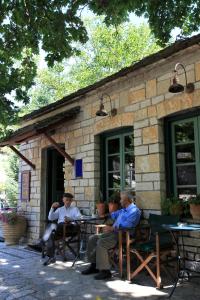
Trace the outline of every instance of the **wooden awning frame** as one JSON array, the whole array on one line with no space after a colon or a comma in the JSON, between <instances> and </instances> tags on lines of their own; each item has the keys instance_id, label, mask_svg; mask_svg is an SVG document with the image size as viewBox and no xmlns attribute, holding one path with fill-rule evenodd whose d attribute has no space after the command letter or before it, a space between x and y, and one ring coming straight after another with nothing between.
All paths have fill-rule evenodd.
<instances>
[{"instance_id":1,"label":"wooden awning frame","mask_svg":"<svg viewBox=\"0 0 200 300\"><path fill-rule=\"evenodd\" d=\"M71 165L74 165L74 160L52 137L50 133L51 131L60 125L73 118L76 114L80 112L80 106L71 109L63 113L61 113L55 116L39 122L35 124L27 126L27 127L20 129L13 133L11 137L4 140L4 141L0 142L0 147L8 146L13 151L33 169L35 169L35 165L28 159L17 149L13 146L21 143L37 137L41 135L44 135L55 149L66 159L70 162ZM49 125L48 124L49 119L51 121ZM67 116L67 121L66 119ZM55 122L54 120L55 117ZM22 131L24 130L25 132Z\"/></svg>"}]
</instances>

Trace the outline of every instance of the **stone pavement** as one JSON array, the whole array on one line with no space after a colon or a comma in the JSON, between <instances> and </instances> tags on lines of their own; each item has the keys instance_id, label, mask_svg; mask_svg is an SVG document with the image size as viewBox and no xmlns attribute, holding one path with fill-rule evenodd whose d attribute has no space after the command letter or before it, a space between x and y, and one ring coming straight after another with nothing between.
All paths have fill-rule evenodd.
<instances>
[{"instance_id":1,"label":"stone pavement","mask_svg":"<svg viewBox=\"0 0 200 300\"><path fill-rule=\"evenodd\" d=\"M134 299L139 300L159 300L166 299L171 287L166 288L160 291L155 288L147 275L133 284L128 283L130 282L120 280L115 273L111 280L107 281L95 281L92 276L81 276L80 271L85 267L86 263L79 261L74 268L71 268L71 262L62 262L58 260L55 264L47 267L43 267L40 255L36 252L27 250L21 246L6 247L4 243L0 243L0 300L10 300L14 299L33 300L47 300L51 299L62 300L124 300ZM176 290L171 300L196 300L200 299L200 281L196 279L191 282L182 284Z\"/></svg>"}]
</instances>

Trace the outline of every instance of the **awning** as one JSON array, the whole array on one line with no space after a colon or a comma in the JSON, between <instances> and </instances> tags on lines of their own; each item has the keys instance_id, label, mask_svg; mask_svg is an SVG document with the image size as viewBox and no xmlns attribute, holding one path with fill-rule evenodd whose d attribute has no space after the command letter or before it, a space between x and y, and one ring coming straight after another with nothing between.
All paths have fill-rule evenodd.
<instances>
[{"instance_id":1,"label":"awning","mask_svg":"<svg viewBox=\"0 0 200 300\"><path fill-rule=\"evenodd\" d=\"M71 109L53 116L40 121L33 124L19 129L14 132L7 138L1 140L0 143L0 147L8 146L13 145L19 144L25 141L27 141L37 136L54 129L58 126L66 122L71 119L75 116L80 112L80 106L78 106Z\"/></svg>"},{"instance_id":2,"label":"awning","mask_svg":"<svg viewBox=\"0 0 200 300\"><path fill-rule=\"evenodd\" d=\"M76 107L70 109L66 111L45 119L19 129L14 132L8 137L0 141L0 147L8 146L22 159L27 163L34 169L35 169L35 165L30 161L13 146L16 145L34 138L39 136L39 135L43 134L56 149L62 155L73 165L74 164L74 160L68 155L52 137L51 135L51 131L52 131L62 124L63 124L75 117L80 111L80 106L76 106Z\"/></svg>"}]
</instances>

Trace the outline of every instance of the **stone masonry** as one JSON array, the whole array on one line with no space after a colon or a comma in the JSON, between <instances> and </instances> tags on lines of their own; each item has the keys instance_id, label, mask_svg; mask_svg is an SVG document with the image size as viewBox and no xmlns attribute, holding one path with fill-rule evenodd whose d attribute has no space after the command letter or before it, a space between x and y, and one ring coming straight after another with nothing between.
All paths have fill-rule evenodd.
<instances>
[{"instance_id":1,"label":"stone masonry","mask_svg":"<svg viewBox=\"0 0 200 300\"><path fill-rule=\"evenodd\" d=\"M78 105L82 106L81 111L77 117L58 128L53 136L57 143L65 144L65 151L75 159L83 158L83 179L75 179L73 168L66 159L64 169L65 177L65 190L73 193L79 207L90 211L94 209L95 202L99 199L100 173L100 150L99 135L107 131L132 125L134 136L136 191L137 203L145 212L149 211L160 212L160 199L165 196L166 191L165 174L165 154L163 125L165 117L178 112L185 111L200 105L200 47L196 45L179 52L167 59L163 59L155 63L142 68L127 75L114 80L80 98L67 102L65 106L56 109L50 112L23 123L22 127L54 115ZM20 151L36 165L36 170L31 170L31 197L30 202L23 202L19 201L19 205L25 210L29 221L29 231L28 240L31 244L36 241L42 233L44 217L45 205L41 187L42 178L41 174L42 168L42 149L49 146L48 140L42 135L31 141L21 144ZM195 91L191 94L182 93L174 96L168 92L174 67L177 62L183 63L186 67L188 81L195 82ZM95 113L99 107L99 101L98 96L104 92L111 96L112 104L119 111L115 117L96 117ZM20 166L20 172L31 168L21 161ZM105 104L105 108L110 111L109 98ZM180 71L180 80L185 83L182 71Z\"/></svg>"}]
</instances>

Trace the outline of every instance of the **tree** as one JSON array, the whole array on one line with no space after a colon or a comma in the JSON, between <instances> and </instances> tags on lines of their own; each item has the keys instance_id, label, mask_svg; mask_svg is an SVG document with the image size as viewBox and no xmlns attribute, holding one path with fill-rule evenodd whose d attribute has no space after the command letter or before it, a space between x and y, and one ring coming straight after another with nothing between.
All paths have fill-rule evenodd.
<instances>
[{"instance_id":1,"label":"tree","mask_svg":"<svg viewBox=\"0 0 200 300\"><path fill-rule=\"evenodd\" d=\"M78 89L94 83L95 82L141 59L146 56L158 51L160 47L156 45L156 41L150 31L149 27L143 24L139 26L135 26L130 23L124 23L116 28L113 26L107 27L99 17L85 20L85 24L89 37L89 41L83 46L78 44L79 55L73 57L73 60L67 60L62 63L58 63L52 68L47 68L39 71L35 82L35 86L30 90L29 94L31 98L31 102L24 108L26 113L55 101Z\"/></svg>"},{"instance_id":2,"label":"tree","mask_svg":"<svg viewBox=\"0 0 200 300\"><path fill-rule=\"evenodd\" d=\"M199 8L200 0L142 0L111 0L42 0L22 1L10 0L8 1L4 0L0 2L0 73L1 77L0 84L0 133L4 132L8 124L14 122L19 104L27 103L29 99L27 94L36 74L36 65L34 61L34 56L39 54L40 49L44 50L46 54L45 58L49 66L53 66L54 62L59 62L77 53L76 41L85 44L88 38L86 29L81 18L81 13L84 7L98 15L104 15L106 25L118 25L127 19L130 12L134 12L138 16L145 16L149 22L152 31L163 45L170 39L170 33L173 28L178 27L183 29L183 34L189 34L199 28L200 20Z\"/></svg>"},{"instance_id":3,"label":"tree","mask_svg":"<svg viewBox=\"0 0 200 300\"><path fill-rule=\"evenodd\" d=\"M19 159L11 150L7 149L3 149L0 154L0 164L1 174L0 191L0 195L5 196L6 203L13 207L17 205L18 191L18 177L19 163Z\"/></svg>"}]
</instances>

